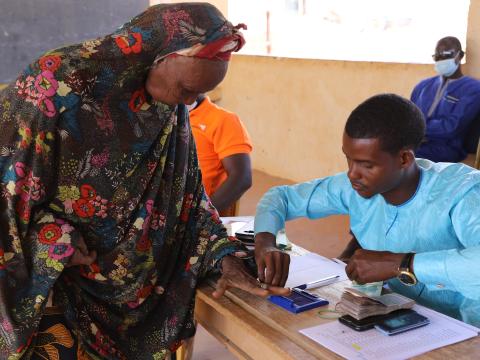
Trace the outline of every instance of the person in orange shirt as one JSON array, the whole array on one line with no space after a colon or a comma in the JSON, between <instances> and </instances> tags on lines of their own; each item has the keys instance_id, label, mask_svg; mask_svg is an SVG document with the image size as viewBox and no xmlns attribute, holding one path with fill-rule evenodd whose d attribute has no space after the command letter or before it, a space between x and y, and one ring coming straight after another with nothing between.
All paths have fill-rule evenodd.
<instances>
[{"instance_id":1,"label":"person in orange shirt","mask_svg":"<svg viewBox=\"0 0 480 360\"><path fill-rule=\"evenodd\" d=\"M250 137L245 127L237 115L216 105L205 95L200 95L194 104L190 105L190 120L194 138L196 143L200 166L202 173L203 185L213 204L221 214L236 202L245 191L251 187L252 181L252 176L250 155L252 148Z\"/></svg>"}]
</instances>

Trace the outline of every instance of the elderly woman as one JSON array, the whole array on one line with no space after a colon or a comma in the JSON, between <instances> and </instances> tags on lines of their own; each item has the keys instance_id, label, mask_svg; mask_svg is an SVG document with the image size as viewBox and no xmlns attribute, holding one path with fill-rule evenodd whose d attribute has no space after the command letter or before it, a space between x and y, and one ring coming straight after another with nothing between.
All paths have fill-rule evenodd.
<instances>
[{"instance_id":1,"label":"elderly woman","mask_svg":"<svg viewBox=\"0 0 480 360\"><path fill-rule=\"evenodd\" d=\"M195 289L200 278L219 270L223 273L215 295L219 296L231 285L261 296L289 291L281 288L261 288L236 255L242 248L234 239L230 239L204 192L185 105L193 102L199 94L211 90L225 77L230 53L243 45L242 35L211 4L166 4L152 7L109 36L48 52L33 63L0 94L0 190L0 358L32 357L47 359L81 357L119 359L162 359L184 339L194 335L193 313ZM53 304L62 314L53 314L47 303L53 292Z\"/></svg>"}]
</instances>

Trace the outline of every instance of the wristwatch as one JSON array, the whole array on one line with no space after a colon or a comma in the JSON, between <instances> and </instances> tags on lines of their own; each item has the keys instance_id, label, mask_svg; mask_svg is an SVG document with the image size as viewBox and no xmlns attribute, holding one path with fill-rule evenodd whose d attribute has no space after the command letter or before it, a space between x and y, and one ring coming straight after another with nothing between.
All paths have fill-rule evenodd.
<instances>
[{"instance_id":1,"label":"wristwatch","mask_svg":"<svg viewBox=\"0 0 480 360\"><path fill-rule=\"evenodd\" d=\"M417 279L415 275L411 269L410 266L411 261L415 253L407 253L403 258L398 269L398 273L397 277L399 281L408 286L412 286L417 284Z\"/></svg>"}]
</instances>

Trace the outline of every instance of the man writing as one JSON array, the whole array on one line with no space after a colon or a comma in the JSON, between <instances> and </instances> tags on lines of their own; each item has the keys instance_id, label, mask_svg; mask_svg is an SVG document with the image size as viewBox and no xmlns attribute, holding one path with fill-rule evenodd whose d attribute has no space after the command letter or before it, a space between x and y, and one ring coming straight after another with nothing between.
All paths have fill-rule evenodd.
<instances>
[{"instance_id":1,"label":"man writing","mask_svg":"<svg viewBox=\"0 0 480 360\"><path fill-rule=\"evenodd\" d=\"M421 111L410 101L393 94L385 94L372 97L361 104L350 114L345 127L342 149L347 159L348 172L300 184L274 188L265 194L258 206L255 220L256 246L255 250L260 280L273 285L284 285L288 275L289 259L287 255L276 250L274 234L283 227L286 220L302 217L314 219L336 214L349 214L352 231L361 246L350 259L346 271L350 279L362 283L387 280L393 290L414 299L419 303L474 325L480 325L480 283L478 279L480 248L479 230L480 226L480 172L462 164L439 164L423 159L415 159L414 152L424 136L424 121Z\"/></svg>"}]
</instances>

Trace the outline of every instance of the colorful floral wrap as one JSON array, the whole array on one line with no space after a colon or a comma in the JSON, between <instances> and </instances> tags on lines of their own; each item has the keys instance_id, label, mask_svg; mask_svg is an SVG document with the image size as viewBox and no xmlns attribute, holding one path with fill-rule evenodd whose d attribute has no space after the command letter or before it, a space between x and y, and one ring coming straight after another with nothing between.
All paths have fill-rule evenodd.
<instances>
[{"instance_id":1,"label":"colorful floral wrap","mask_svg":"<svg viewBox=\"0 0 480 360\"><path fill-rule=\"evenodd\" d=\"M185 106L170 106L154 102L145 91L144 84L149 68L155 59L200 44L210 44L224 38L242 38L216 8L208 4L192 3L153 6L109 36L50 51L31 64L16 80L0 93L0 359L28 358L50 290L54 290L56 305L62 305L68 324L92 358L123 359L160 359L181 340L194 334L193 313L195 288L199 279L212 271L217 260L241 247L237 242L229 239L215 209L211 206L202 186L194 143ZM90 266L66 267L81 234L90 250L97 250L97 261Z\"/></svg>"}]
</instances>

